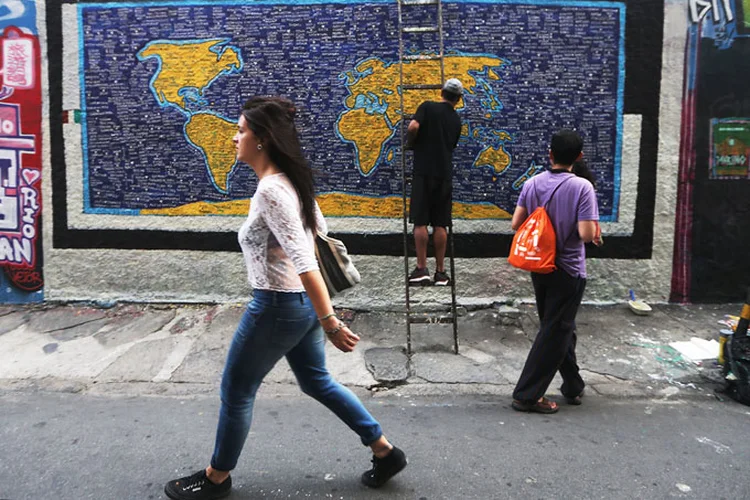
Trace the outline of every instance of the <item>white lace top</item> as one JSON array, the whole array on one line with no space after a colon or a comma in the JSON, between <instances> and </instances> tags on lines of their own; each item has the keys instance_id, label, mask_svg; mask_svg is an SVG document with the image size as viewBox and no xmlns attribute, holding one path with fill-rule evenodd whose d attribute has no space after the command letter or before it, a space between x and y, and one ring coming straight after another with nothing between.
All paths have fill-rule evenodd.
<instances>
[{"instance_id":1,"label":"white lace top","mask_svg":"<svg viewBox=\"0 0 750 500\"><path fill-rule=\"evenodd\" d=\"M259 181L256 191L252 199L248 217L239 230L238 239L242 249L248 273L248 280L253 289L257 289L286 292L300 292L305 290L298 274L319 269L314 250L314 239L313 232L304 228L300 201L297 192L286 175L281 173L266 176ZM316 201L315 210L317 229L323 233L327 233L326 223Z\"/></svg>"}]
</instances>

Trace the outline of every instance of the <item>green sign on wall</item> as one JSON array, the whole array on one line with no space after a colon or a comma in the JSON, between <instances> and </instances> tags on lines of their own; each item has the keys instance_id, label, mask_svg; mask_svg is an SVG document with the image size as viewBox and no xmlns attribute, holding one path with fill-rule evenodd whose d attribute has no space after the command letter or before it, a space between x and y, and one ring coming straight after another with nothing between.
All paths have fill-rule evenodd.
<instances>
[{"instance_id":1,"label":"green sign on wall","mask_svg":"<svg viewBox=\"0 0 750 500\"><path fill-rule=\"evenodd\" d=\"M750 119L742 118L711 119L711 145L712 151L710 163L711 173L711 178L750 178ZM744 0L747 4L750 0Z\"/></svg>"}]
</instances>

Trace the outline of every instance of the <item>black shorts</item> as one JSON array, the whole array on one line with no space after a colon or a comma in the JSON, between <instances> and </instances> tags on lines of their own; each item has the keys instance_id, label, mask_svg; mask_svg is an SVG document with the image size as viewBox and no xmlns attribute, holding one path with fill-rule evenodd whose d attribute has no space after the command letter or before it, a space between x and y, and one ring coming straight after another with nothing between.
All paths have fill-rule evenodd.
<instances>
[{"instance_id":1,"label":"black shorts","mask_svg":"<svg viewBox=\"0 0 750 500\"><path fill-rule=\"evenodd\" d=\"M448 178L414 175L412 183L409 221L414 224L420 226L430 225L440 227L451 227L452 201L452 180Z\"/></svg>"}]
</instances>

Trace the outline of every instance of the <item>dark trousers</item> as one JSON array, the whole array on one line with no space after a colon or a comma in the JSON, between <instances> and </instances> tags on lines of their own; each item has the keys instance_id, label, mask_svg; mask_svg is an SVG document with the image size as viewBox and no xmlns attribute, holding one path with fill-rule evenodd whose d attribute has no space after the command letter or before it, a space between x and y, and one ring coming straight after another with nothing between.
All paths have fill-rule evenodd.
<instances>
[{"instance_id":1,"label":"dark trousers","mask_svg":"<svg viewBox=\"0 0 750 500\"><path fill-rule=\"evenodd\" d=\"M579 373L575 352L576 343L575 318L581 302L586 283L584 278L574 277L558 268L554 273L546 274L531 273L540 323L540 327L514 391L513 399L524 402L535 402L544 395L553 379L555 374L559 369L563 380L561 391L565 397L574 397L580 395L585 385Z\"/></svg>"}]
</instances>

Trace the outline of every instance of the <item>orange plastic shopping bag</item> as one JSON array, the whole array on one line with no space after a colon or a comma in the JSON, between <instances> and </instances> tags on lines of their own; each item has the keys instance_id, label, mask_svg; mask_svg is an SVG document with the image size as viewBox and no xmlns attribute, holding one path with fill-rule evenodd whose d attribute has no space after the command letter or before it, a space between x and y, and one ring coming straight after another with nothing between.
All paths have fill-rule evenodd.
<instances>
[{"instance_id":1,"label":"orange plastic shopping bag","mask_svg":"<svg viewBox=\"0 0 750 500\"><path fill-rule=\"evenodd\" d=\"M551 221L544 206L538 206L523 223L514 236L508 260L512 266L528 271L545 274L553 272L556 268L555 264L556 250L556 235Z\"/></svg>"}]
</instances>

